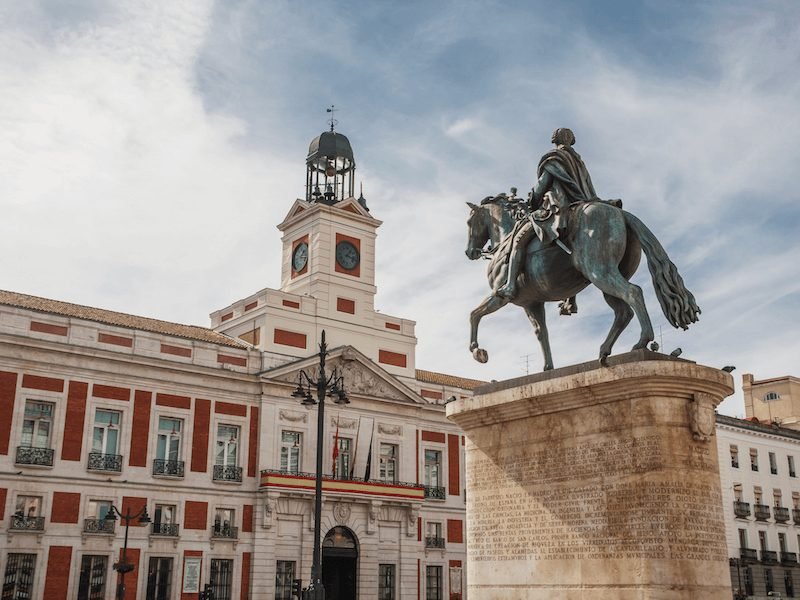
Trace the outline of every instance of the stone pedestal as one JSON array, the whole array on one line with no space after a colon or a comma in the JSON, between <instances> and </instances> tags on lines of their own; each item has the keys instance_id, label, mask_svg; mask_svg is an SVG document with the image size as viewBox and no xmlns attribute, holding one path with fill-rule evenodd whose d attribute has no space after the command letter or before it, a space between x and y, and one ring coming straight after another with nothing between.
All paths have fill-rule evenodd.
<instances>
[{"instance_id":1,"label":"stone pedestal","mask_svg":"<svg viewBox=\"0 0 800 600\"><path fill-rule=\"evenodd\" d=\"M467 526L467 583L469 600L679 600L729 600L732 596L728 569L715 434L714 407L734 390L730 374L646 350L614 357L606 369L593 362L481 387L473 398L453 402L446 407L448 416L466 431Z\"/></svg>"}]
</instances>

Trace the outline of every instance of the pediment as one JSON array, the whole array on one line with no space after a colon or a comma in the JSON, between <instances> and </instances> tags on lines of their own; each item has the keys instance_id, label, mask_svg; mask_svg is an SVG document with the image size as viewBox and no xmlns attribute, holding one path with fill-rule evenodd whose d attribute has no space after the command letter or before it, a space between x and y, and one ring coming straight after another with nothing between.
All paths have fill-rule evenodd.
<instances>
[{"instance_id":1,"label":"pediment","mask_svg":"<svg viewBox=\"0 0 800 600\"><path fill-rule=\"evenodd\" d=\"M355 214L372 219L373 217L355 198L351 197L333 205L333 208L346 211Z\"/></svg>"},{"instance_id":2,"label":"pediment","mask_svg":"<svg viewBox=\"0 0 800 600\"><path fill-rule=\"evenodd\" d=\"M290 221L295 217L311 208L314 205L301 199L296 199L283 221L278 227L280 231L286 223Z\"/></svg>"},{"instance_id":3,"label":"pediment","mask_svg":"<svg viewBox=\"0 0 800 600\"><path fill-rule=\"evenodd\" d=\"M330 351L327 358L326 369L329 375L334 368L338 369L344 380L344 387L348 395L352 397L376 398L411 404L428 404L425 400L414 391L356 349L350 346L341 346ZM264 373L263 378L296 384L301 370L312 376L316 375L319 360L316 355L279 366Z\"/></svg>"}]
</instances>

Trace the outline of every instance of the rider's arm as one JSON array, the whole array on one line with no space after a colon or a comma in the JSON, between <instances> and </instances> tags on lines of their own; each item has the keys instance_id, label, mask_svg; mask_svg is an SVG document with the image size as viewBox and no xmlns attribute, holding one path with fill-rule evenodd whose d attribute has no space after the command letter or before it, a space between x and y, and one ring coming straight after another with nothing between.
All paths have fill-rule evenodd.
<instances>
[{"instance_id":1,"label":"rider's arm","mask_svg":"<svg viewBox=\"0 0 800 600\"><path fill-rule=\"evenodd\" d=\"M553 180L553 176L545 169L540 177L532 189L532 208L535 209L540 206L544 195L549 189Z\"/></svg>"}]
</instances>

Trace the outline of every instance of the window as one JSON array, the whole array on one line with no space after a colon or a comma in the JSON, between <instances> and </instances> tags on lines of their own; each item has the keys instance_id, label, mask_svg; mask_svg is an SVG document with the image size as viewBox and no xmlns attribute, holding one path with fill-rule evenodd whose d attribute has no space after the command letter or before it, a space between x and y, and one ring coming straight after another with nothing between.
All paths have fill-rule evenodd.
<instances>
[{"instance_id":1,"label":"window","mask_svg":"<svg viewBox=\"0 0 800 600\"><path fill-rule=\"evenodd\" d=\"M36 558L36 554L27 554L9 553L8 555L4 577L2 592L2 596L3 600L28 600L34 597L32 593L33 589Z\"/></svg>"},{"instance_id":2,"label":"window","mask_svg":"<svg viewBox=\"0 0 800 600\"><path fill-rule=\"evenodd\" d=\"M381 443L380 446L380 480L385 482L396 483L397 479L397 458L398 450L397 445Z\"/></svg>"},{"instance_id":3,"label":"window","mask_svg":"<svg viewBox=\"0 0 800 600\"><path fill-rule=\"evenodd\" d=\"M769 568L765 568L764 571L765 590L768 595L771 595L774 590L774 586L772 570Z\"/></svg>"},{"instance_id":4,"label":"window","mask_svg":"<svg viewBox=\"0 0 800 600\"><path fill-rule=\"evenodd\" d=\"M38 496L19 495L16 499L15 510L11 522L11 529L20 530L44 530L44 518L41 514L42 504L42 498Z\"/></svg>"},{"instance_id":5,"label":"window","mask_svg":"<svg viewBox=\"0 0 800 600\"><path fill-rule=\"evenodd\" d=\"M426 524L426 533L425 544L427 548L444 548L444 539L442 536L442 522L436 522L428 521Z\"/></svg>"},{"instance_id":6,"label":"window","mask_svg":"<svg viewBox=\"0 0 800 600\"><path fill-rule=\"evenodd\" d=\"M750 456L751 470L754 471L758 471L758 453L756 449L750 449Z\"/></svg>"},{"instance_id":7,"label":"window","mask_svg":"<svg viewBox=\"0 0 800 600\"><path fill-rule=\"evenodd\" d=\"M780 399L780 395L776 392L772 391L768 392L764 395L764 401L767 402L772 401L776 401Z\"/></svg>"},{"instance_id":8,"label":"window","mask_svg":"<svg viewBox=\"0 0 800 600\"><path fill-rule=\"evenodd\" d=\"M42 448L49 448L52 424L54 406L52 403L29 400L26 400L21 441L21 446L25 447Z\"/></svg>"},{"instance_id":9,"label":"window","mask_svg":"<svg viewBox=\"0 0 800 600\"><path fill-rule=\"evenodd\" d=\"M440 476L441 452L433 450L426 449L424 455L425 460L424 471L425 486L432 487L440 487Z\"/></svg>"},{"instance_id":10,"label":"window","mask_svg":"<svg viewBox=\"0 0 800 600\"><path fill-rule=\"evenodd\" d=\"M180 419L165 417L159 418L156 452L156 457L161 460L170 461L177 461L181 459L181 446L182 420Z\"/></svg>"},{"instance_id":11,"label":"window","mask_svg":"<svg viewBox=\"0 0 800 600\"><path fill-rule=\"evenodd\" d=\"M302 434L298 432L288 431L282 431L281 438L280 463L280 471L290 473L298 473L300 470L301 460Z\"/></svg>"},{"instance_id":12,"label":"window","mask_svg":"<svg viewBox=\"0 0 800 600\"><path fill-rule=\"evenodd\" d=\"M773 505L776 507L782 507L782 494L781 490L777 489L773 490Z\"/></svg>"},{"instance_id":13,"label":"window","mask_svg":"<svg viewBox=\"0 0 800 600\"><path fill-rule=\"evenodd\" d=\"M219 424L217 428L216 455L215 460L215 465L232 466L238 466L238 452L239 426Z\"/></svg>"},{"instance_id":14,"label":"window","mask_svg":"<svg viewBox=\"0 0 800 600\"><path fill-rule=\"evenodd\" d=\"M779 549L781 553L787 552L786 536L785 533L779 532L778 535Z\"/></svg>"},{"instance_id":15,"label":"window","mask_svg":"<svg viewBox=\"0 0 800 600\"><path fill-rule=\"evenodd\" d=\"M754 490L754 503L758 505L762 505L762 491L760 487L755 487Z\"/></svg>"},{"instance_id":16,"label":"window","mask_svg":"<svg viewBox=\"0 0 800 600\"><path fill-rule=\"evenodd\" d=\"M769 452L768 455L770 467L770 470L771 474L775 475L778 473L777 466L776 456L774 452Z\"/></svg>"},{"instance_id":17,"label":"window","mask_svg":"<svg viewBox=\"0 0 800 600\"><path fill-rule=\"evenodd\" d=\"M731 465L734 468L738 468L739 466L738 447L735 445L730 445L730 449Z\"/></svg>"},{"instance_id":18,"label":"window","mask_svg":"<svg viewBox=\"0 0 800 600\"><path fill-rule=\"evenodd\" d=\"M442 578L443 566L430 566L426 566L426 600L443 600L443 583Z\"/></svg>"},{"instance_id":19,"label":"window","mask_svg":"<svg viewBox=\"0 0 800 600\"><path fill-rule=\"evenodd\" d=\"M104 600L106 593L106 580L108 559L106 556L92 555L84 555L81 560L77 597L77 600Z\"/></svg>"},{"instance_id":20,"label":"window","mask_svg":"<svg viewBox=\"0 0 800 600\"><path fill-rule=\"evenodd\" d=\"M105 520L106 515L110 512L112 502L103 500L96 500L92 499L88 501L87 513L87 517L84 522L84 532L89 533L113 533L115 522Z\"/></svg>"},{"instance_id":21,"label":"window","mask_svg":"<svg viewBox=\"0 0 800 600\"><path fill-rule=\"evenodd\" d=\"M178 536L178 528L176 514L176 505L156 504L152 524L152 533L156 535Z\"/></svg>"},{"instance_id":22,"label":"window","mask_svg":"<svg viewBox=\"0 0 800 600\"><path fill-rule=\"evenodd\" d=\"M228 559L212 559L210 570L210 583L214 600L232 600L231 592L233 576L233 561Z\"/></svg>"},{"instance_id":23,"label":"window","mask_svg":"<svg viewBox=\"0 0 800 600\"><path fill-rule=\"evenodd\" d=\"M760 531L758 532L759 538L759 542L761 551L767 551L768 549L767 536L765 531Z\"/></svg>"},{"instance_id":24,"label":"window","mask_svg":"<svg viewBox=\"0 0 800 600\"><path fill-rule=\"evenodd\" d=\"M278 560L276 564L275 600L293 600L291 595L292 589L292 583L295 577L295 562Z\"/></svg>"},{"instance_id":25,"label":"window","mask_svg":"<svg viewBox=\"0 0 800 600\"><path fill-rule=\"evenodd\" d=\"M395 564L379 564L379 571L378 594L378 600L395 600Z\"/></svg>"},{"instance_id":26,"label":"window","mask_svg":"<svg viewBox=\"0 0 800 600\"><path fill-rule=\"evenodd\" d=\"M743 492L742 485L738 483L733 484L734 497L735 501L740 502L743 500Z\"/></svg>"},{"instance_id":27,"label":"window","mask_svg":"<svg viewBox=\"0 0 800 600\"><path fill-rule=\"evenodd\" d=\"M335 462L334 460L335 471L334 476L340 479L347 479L350 477L351 463L352 455L351 457L352 440L349 438L342 438L338 438L337 447L335 451Z\"/></svg>"},{"instance_id":28,"label":"window","mask_svg":"<svg viewBox=\"0 0 800 600\"><path fill-rule=\"evenodd\" d=\"M748 566L744 569L743 573L745 586L745 592L747 596L753 596L753 579L752 568Z\"/></svg>"},{"instance_id":29,"label":"window","mask_svg":"<svg viewBox=\"0 0 800 600\"><path fill-rule=\"evenodd\" d=\"M101 454L110 455L117 454L119 446L120 413L115 411L96 409L92 443L92 452Z\"/></svg>"},{"instance_id":30,"label":"window","mask_svg":"<svg viewBox=\"0 0 800 600\"><path fill-rule=\"evenodd\" d=\"M795 463L794 458L793 456L787 456L788 468L790 477L796 477Z\"/></svg>"},{"instance_id":31,"label":"window","mask_svg":"<svg viewBox=\"0 0 800 600\"><path fill-rule=\"evenodd\" d=\"M149 561L146 597L146 600L170 600L171 596L171 585L173 565L173 559L169 557L151 557Z\"/></svg>"},{"instance_id":32,"label":"window","mask_svg":"<svg viewBox=\"0 0 800 600\"><path fill-rule=\"evenodd\" d=\"M787 597L794 597L793 579L792 578L791 571L785 569L784 574L784 584Z\"/></svg>"},{"instance_id":33,"label":"window","mask_svg":"<svg viewBox=\"0 0 800 600\"><path fill-rule=\"evenodd\" d=\"M740 548L748 548L747 541L747 533L746 529L738 529L739 542Z\"/></svg>"},{"instance_id":34,"label":"window","mask_svg":"<svg viewBox=\"0 0 800 600\"><path fill-rule=\"evenodd\" d=\"M233 509L225 508L217 508L215 511L213 533L214 537L234 538L238 538L238 528L234 526L235 520L235 512Z\"/></svg>"},{"instance_id":35,"label":"window","mask_svg":"<svg viewBox=\"0 0 800 600\"><path fill-rule=\"evenodd\" d=\"M213 479L220 481L227 481L242 482L242 468L238 466L239 452L238 454L240 428L237 426L222 424L218 424L217 428L215 462L213 469Z\"/></svg>"}]
</instances>

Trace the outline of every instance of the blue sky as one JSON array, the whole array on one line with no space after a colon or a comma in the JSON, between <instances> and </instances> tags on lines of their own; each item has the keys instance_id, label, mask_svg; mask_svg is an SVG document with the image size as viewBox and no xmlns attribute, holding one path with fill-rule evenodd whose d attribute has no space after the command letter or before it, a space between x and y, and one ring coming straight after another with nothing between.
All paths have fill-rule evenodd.
<instances>
[{"instance_id":1,"label":"blue sky","mask_svg":"<svg viewBox=\"0 0 800 600\"><path fill-rule=\"evenodd\" d=\"M523 194L534 182L535 167L555 127L571 126L600 196L621 198L659 236L703 310L700 323L684 333L672 329L661 315L644 266L634 280L645 288L658 339L666 351L681 346L685 357L711 366L736 365L737 386L744 371L762 378L798 373L800 296L800 191L796 183L800 150L800 6L795 2L214 2L194 1L0 3L0 200L3 206L1 288L182 322L208 325L208 313L263 287L279 286L279 223L295 198L303 195L306 145L326 127L325 107L336 104L339 130L350 137L368 205L379 220L377 308L418 322L417 367L488 379L515 377L541 367L542 357L522 310L508 308L483 320L480 339L491 361L479 366L468 353L468 313L487 293L483 263L465 260L467 202L517 186ZM612 318L599 293L590 289L579 296L580 314L566 319L548 311L556 367L594 359ZM639 337L633 324L614 348L623 352ZM724 413L744 412L738 395L723 405Z\"/></svg>"}]
</instances>

